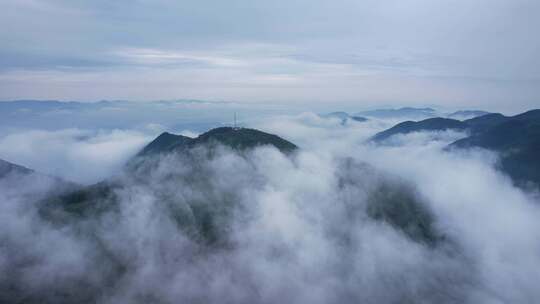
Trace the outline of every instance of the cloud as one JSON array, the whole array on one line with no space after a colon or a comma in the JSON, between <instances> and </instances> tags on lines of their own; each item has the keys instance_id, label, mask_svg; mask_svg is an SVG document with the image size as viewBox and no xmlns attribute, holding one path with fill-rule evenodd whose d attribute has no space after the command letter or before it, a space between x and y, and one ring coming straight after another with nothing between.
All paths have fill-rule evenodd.
<instances>
[{"instance_id":1,"label":"cloud","mask_svg":"<svg viewBox=\"0 0 540 304\"><path fill-rule=\"evenodd\" d=\"M231 67L240 66L244 66L245 64L242 60L233 58L220 57L209 55L195 54L183 53L171 51L148 49L128 49L126 50L118 51L115 55L125 58L135 64L151 65L168 64L166 65L183 64L200 64L214 66Z\"/></svg>"},{"instance_id":2,"label":"cloud","mask_svg":"<svg viewBox=\"0 0 540 304\"><path fill-rule=\"evenodd\" d=\"M504 108L519 106L521 110L535 105L539 78L537 56L540 40L529 34L530 29L538 27L538 3L532 0L506 1L444 1L435 3L424 0L382 3L370 0L358 1L347 0L338 5L326 0L312 1L303 0L268 2L236 1L220 4L197 1L114 2L94 1L90 3L50 0L37 2L9 0L5 3L0 25L0 37L11 42L0 47L1 99L50 98L83 100L102 99L161 99L178 98L223 99L265 102L272 101L361 104L369 107L381 102L397 104L403 102L471 105ZM40 78L43 73L54 76ZM145 90L138 89L143 82Z\"/></svg>"},{"instance_id":3,"label":"cloud","mask_svg":"<svg viewBox=\"0 0 540 304\"><path fill-rule=\"evenodd\" d=\"M110 131L93 131L77 129L65 129L58 131L43 131L35 130L12 133L0 139L0 157L15 163L21 164L42 173L58 176L67 180L85 184L96 182L108 177L119 170L126 160L133 155L152 139L151 135L133 131L114 130Z\"/></svg>"},{"instance_id":4,"label":"cloud","mask_svg":"<svg viewBox=\"0 0 540 304\"><path fill-rule=\"evenodd\" d=\"M535 283L540 279L538 250L540 235L538 197L513 186L508 178L495 169L496 155L485 151L446 152L441 148L457 134L413 134L391 146L376 146L363 141L382 126L385 122L357 123L347 125L309 113L266 119L260 125L302 143L302 150L292 157L286 157L273 148L265 147L240 155L227 149L219 150L211 160L201 162L203 153L187 158L177 155L166 156L139 169L140 176L117 175L114 193L118 208L100 215L63 224L39 216L40 204L34 205L15 191L0 191L1 205L0 238L4 247L0 255L0 273L13 273L10 277L0 277L0 288L12 287L5 297L32 294L37 302L46 299L59 303L73 298L104 303L133 302L199 302L272 303L291 300L300 303L370 302L377 303L413 302L462 303L522 303L539 297ZM416 241L391 223L375 220L368 215L369 200L381 184L388 185L387 190L409 195L433 214L435 229L446 237L435 247ZM83 147L109 153L118 147L110 145L109 139L116 138L137 142L138 134L114 133L83 138ZM49 145L70 142L74 136L84 136L84 132L74 130L61 133L31 133L35 139L46 138ZM214 240L211 246L201 241L199 232ZM21 190L43 193L26 182ZM197 227L197 218L213 219ZM0 181L0 190L4 189L6 181ZM106 200L93 203L112 204Z\"/></svg>"}]
</instances>

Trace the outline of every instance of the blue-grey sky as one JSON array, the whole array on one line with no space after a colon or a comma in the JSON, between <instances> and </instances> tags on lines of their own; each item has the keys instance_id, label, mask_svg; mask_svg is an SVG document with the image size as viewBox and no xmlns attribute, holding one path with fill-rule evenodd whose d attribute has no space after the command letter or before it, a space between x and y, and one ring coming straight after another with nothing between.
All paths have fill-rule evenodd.
<instances>
[{"instance_id":1,"label":"blue-grey sky","mask_svg":"<svg viewBox=\"0 0 540 304\"><path fill-rule=\"evenodd\" d=\"M0 99L35 99L86 100L115 99L145 100L188 98L250 102L277 102L354 104L364 107L380 104L439 105L513 111L540 106L540 0L341 0L284 0L262 1L238 0L222 1L194 0L94 0L2 0L0 6Z\"/></svg>"}]
</instances>

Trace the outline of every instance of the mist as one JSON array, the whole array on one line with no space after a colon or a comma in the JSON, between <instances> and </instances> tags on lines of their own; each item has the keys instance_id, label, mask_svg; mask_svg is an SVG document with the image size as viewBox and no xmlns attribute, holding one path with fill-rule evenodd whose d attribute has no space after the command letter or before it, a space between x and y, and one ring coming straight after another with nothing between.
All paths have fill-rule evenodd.
<instances>
[{"instance_id":1,"label":"mist","mask_svg":"<svg viewBox=\"0 0 540 304\"><path fill-rule=\"evenodd\" d=\"M27 130L15 131L4 136L0 137L0 158L8 160L47 174L63 178L70 181L85 184L95 183L108 177L121 168L125 161L136 153L155 135L155 130L146 132L114 129L108 130L65 129L54 131L38 130Z\"/></svg>"},{"instance_id":2,"label":"mist","mask_svg":"<svg viewBox=\"0 0 540 304\"><path fill-rule=\"evenodd\" d=\"M48 173L45 163L54 168L65 159L65 177L75 177L80 183L109 177L114 183L112 198L92 202L106 208L91 216L74 217L64 211L44 212L48 203L44 198L57 187L57 181L38 176L9 176L0 180L0 300L15 302L63 303L75 299L80 303L168 303L187 302L210 303L273 303L277 302L318 303L356 302L371 303L531 303L540 297L536 283L540 278L540 201L536 192L515 187L509 178L497 170L497 155L488 151L472 150L461 152L443 150L445 145L467 135L459 132L415 133L395 138L382 145L374 145L367 138L390 124L384 121L352 122L346 125L311 113L274 116L254 122L252 126L277 134L298 144L301 149L288 157L272 147L262 147L241 153L222 146L209 160L203 148L190 157L179 154L159 156L130 175L122 164L151 138L146 135L130 131L90 134L80 130L53 132L33 132L3 137L2 151ZM418 205L414 207L429 216L428 227L435 241L428 242L419 238L414 230L370 216L374 197L381 198L380 189L390 189L390 193ZM214 216L214 225L199 227L193 222L200 212ZM41 148L42 166L29 151L35 149L29 141ZM78 158L81 164L70 162L70 156Z\"/></svg>"}]
</instances>

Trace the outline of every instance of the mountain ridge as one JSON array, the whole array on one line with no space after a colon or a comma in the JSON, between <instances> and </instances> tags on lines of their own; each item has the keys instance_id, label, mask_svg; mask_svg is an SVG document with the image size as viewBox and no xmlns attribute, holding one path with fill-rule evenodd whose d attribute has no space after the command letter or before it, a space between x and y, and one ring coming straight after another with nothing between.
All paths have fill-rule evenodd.
<instances>
[{"instance_id":1,"label":"mountain ridge","mask_svg":"<svg viewBox=\"0 0 540 304\"><path fill-rule=\"evenodd\" d=\"M371 137L370 141L381 144L386 140L395 135L426 131L443 131L450 130L465 131L469 133L467 137L458 140L448 145L445 150L479 148L491 150L498 153L500 159L499 168L510 176L514 182L521 185L531 182L536 185L540 186L540 109L535 109L513 116L507 116L497 113L488 114L463 121L441 118L432 118L416 122L410 121L400 123Z\"/></svg>"},{"instance_id":2,"label":"mountain ridge","mask_svg":"<svg viewBox=\"0 0 540 304\"><path fill-rule=\"evenodd\" d=\"M12 163L2 159L0 159L0 178L2 178L10 174L25 174L23 175L30 174L34 173L36 172L32 170L23 166Z\"/></svg>"},{"instance_id":3,"label":"mountain ridge","mask_svg":"<svg viewBox=\"0 0 540 304\"><path fill-rule=\"evenodd\" d=\"M276 135L254 129L246 128L221 127L210 130L194 138L173 134L168 132L164 132L142 149L137 155L137 157L142 157L151 155L189 150L198 146L203 146L212 147L216 145L224 145L236 150L244 150L254 148L260 146L272 146L284 153L289 153L299 148L296 145Z\"/></svg>"},{"instance_id":4,"label":"mountain ridge","mask_svg":"<svg viewBox=\"0 0 540 304\"><path fill-rule=\"evenodd\" d=\"M394 118L413 117L428 118L437 116L435 110L429 107L425 108L403 107L396 109L379 109L364 111L357 112L355 115L371 117L381 118L383 119Z\"/></svg>"},{"instance_id":5,"label":"mountain ridge","mask_svg":"<svg viewBox=\"0 0 540 304\"><path fill-rule=\"evenodd\" d=\"M351 115L346 112L342 111L336 111L338 112L333 112L325 114L320 114L319 116L323 118L333 118L340 119L341 121L341 125L346 125L349 120L350 120L358 122L363 122L368 121L368 119L364 117L356 115Z\"/></svg>"},{"instance_id":6,"label":"mountain ridge","mask_svg":"<svg viewBox=\"0 0 540 304\"><path fill-rule=\"evenodd\" d=\"M540 110L532 110L509 118L494 126L484 131L456 141L450 144L447 149L455 149L482 148L498 152L499 156L499 165L501 170L506 173L518 184L525 185L531 182L540 187Z\"/></svg>"},{"instance_id":7,"label":"mountain ridge","mask_svg":"<svg viewBox=\"0 0 540 304\"><path fill-rule=\"evenodd\" d=\"M378 133L373 136L370 140L377 142L381 142L395 135L402 134L406 134L414 132L423 131L443 131L452 129L457 130L464 130L468 128L467 124L458 120L451 119L447 118L436 117L423 120L417 122L413 121L408 121L402 122L388 129Z\"/></svg>"}]
</instances>

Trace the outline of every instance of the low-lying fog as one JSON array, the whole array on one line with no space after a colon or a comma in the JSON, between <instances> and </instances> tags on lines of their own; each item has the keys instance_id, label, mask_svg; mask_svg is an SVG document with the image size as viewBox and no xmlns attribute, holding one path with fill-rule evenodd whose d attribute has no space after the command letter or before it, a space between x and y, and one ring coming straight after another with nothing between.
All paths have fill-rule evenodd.
<instances>
[{"instance_id":1,"label":"low-lying fog","mask_svg":"<svg viewBox=\"0 0 540 304\"><path fill-rule=\"evenodd\" d=\"M394 123L375 119L365 122L348 121L344 126L339 119L322 118L312 112L297 115L270 116L242 124L284 137L302 149L290 158L271 147L260 147L242 157L226 148L204 166L204 172L196 172L191 163L180 157L164 157L148 177L151 182L144 184L121 174L123 164L162 130L96 130L71 129L48 131L25 130L0 137L0 158L79 183L90 184L115 175L124 186L117 194L121 199L119 212L71 225L54 225L42 218L33 202L48 192L53 184L40 178L11 176L0 181L0 299L25 295L19 301L36 301L33 297L43 296L43 301L60 302L75 292L81 302L120 303L399 303L536 303L540 297L540 200L537 192L527 192L514 186L508 177L496 170L497 154L479 150L446 152L443 147L466 134L454 132L416 133L392 138L386 145L377 146L365 140ZM382 180L406 185L434 216L434 226L446 239L445 245L433 246L416 241L384 221L375 221L366 214L367 195ZM223 226L230 240L229 245L209 250L192 239L176 225L160 202L164 192L180 204L192 200L202 201L210 208L220 208L224 197L234 200L240 212L234 212ZM110 260L118 261L124 267L118 280L110 279L114 270ZM191 178L196 175L202 180L190 182L189 187L176 181ZM186 129L184 134L197 135L197 131ZM91 236L80 231L92 231Z\"/></svg>"}]
</instances>

